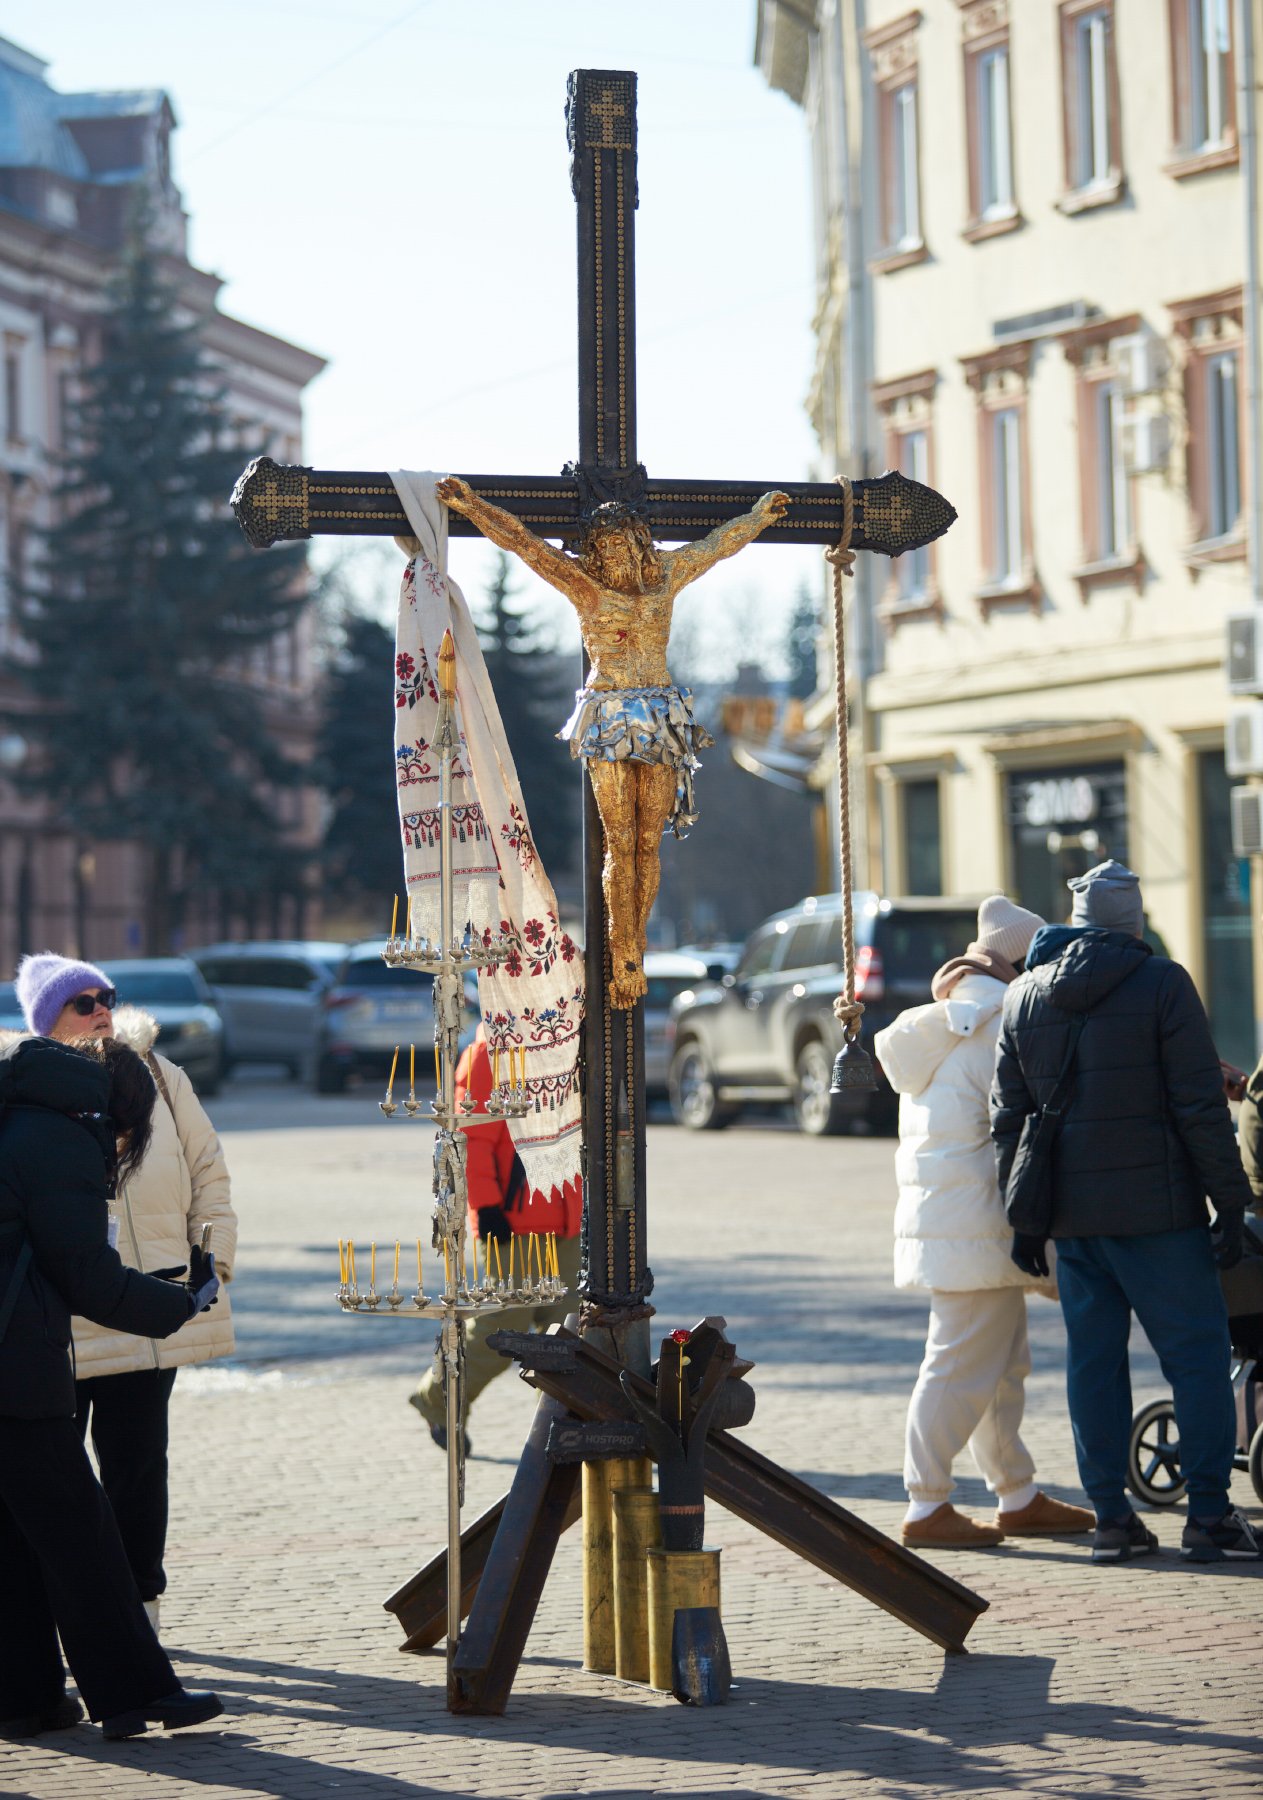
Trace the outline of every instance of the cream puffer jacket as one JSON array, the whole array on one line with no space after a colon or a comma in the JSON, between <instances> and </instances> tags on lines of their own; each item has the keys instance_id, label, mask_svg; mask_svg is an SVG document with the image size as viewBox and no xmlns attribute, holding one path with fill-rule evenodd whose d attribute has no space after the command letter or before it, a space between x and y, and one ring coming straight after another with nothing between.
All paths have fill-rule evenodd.
<instances>
[{"instance_id":1,"label":"cream puffer jacket","mask_svg":"<svg viewBox=\"0 0 1263 1800\"><path fill-rule=\"evenodd\" d=\"M235 1346L228 1287L235 1259L238 1223L231 1203L229 1175L218 1137L187 1076L180 1068L152 1049L159 1031L154 1018L135 1007L123 1007L115 1014L115 1036L159 1067L171 1102L169 1108L159 1089L154 1111L152 1143L140 1167L121 1190L110 1208L119 1221L118 1252L124 1264L147 1271L188 1265L190 1245L199 1241L204 1224L213 1226L211 1246L222 1283L216 1303L166 1340L158 1341L111 1330L77 1317L73 1321L76 1374L79 1379L191 1364L230 1354Z\"/></svg>"},{"instance_id":2,"label":"cream puffer jacket","mask_svg":"<svg viewBox=\"0 0 1263 1800\"><path fill-rule=\"evenodd\" d=\"M899 1142L894 1165L900 1193L895 1211L895 1286L960 1291L1022 1286L1052 1295L1054 1285L1027 1277L1011 1260L1012 1232L1004 1216L991 1140L988 1102L1006 984L980 972L965 974L946 999L904 1011L873 1040L882 1068L899 1097Z\"/></svg>"}]
</instances>

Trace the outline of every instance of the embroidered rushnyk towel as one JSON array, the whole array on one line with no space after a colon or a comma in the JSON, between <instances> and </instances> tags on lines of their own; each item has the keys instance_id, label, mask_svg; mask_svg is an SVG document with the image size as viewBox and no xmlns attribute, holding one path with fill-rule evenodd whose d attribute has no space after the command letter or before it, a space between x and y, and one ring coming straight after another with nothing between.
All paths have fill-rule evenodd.
<instances>
[{"instance_id":1,"label":"embroidered rushnyk towel","mask_svg":"<svg viewBox=\"0 0 1263 1800\"><path fill-rule=\"evenodd\" d=\"M508 1123L534 1194L579 1187L581 1115L577 1076L584 994L583 959L558 922L555 893L536 852L519 783L469 608L458 585L447 576L447 508L436 498L437 473L396 472L391 475L414 535L396 540L409 556L402 580L396 637L395 755L406 886L412 905L413 933L437 942L440 935L439 844L439 757L432 747L438 714L437 660L444 631L450 627L456 647L458 752L453 769L452 844L457 928L467 922L484 943L508 943L511 955L497 969L479 972L480 1003L490 1050L523 1049L531 1111Z\"/></svg>"}]
</instances>

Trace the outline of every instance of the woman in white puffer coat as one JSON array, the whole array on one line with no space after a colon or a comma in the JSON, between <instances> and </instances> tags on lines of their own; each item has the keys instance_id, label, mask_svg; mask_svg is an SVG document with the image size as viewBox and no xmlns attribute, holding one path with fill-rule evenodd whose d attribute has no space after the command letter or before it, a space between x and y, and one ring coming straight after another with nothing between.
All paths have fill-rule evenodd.
<instances>
[{"instance_id":1,"label":"woman in white puffer coat","mask_svg":"<svg viewBox=\"0 0 1263 1800\"><path fill-rule=\"evenodd\" d=\"M155 1628L166 1575L163 1565L168 1511L167 1473L168 1405L178 1367L231 1354L234 1338L228 1289L236 1256L237 1227L227 1167L216 1132L183 1070L154 1049L159 1027L150 1015L135 1007L114 1008L116 997L107 977L95 966L48 953L23 959L14 984L31 1030L64 1040L87 1036L116 1036L145 1059L158 1089L150 1150L112 1203L111 1230L117 1224L117 1251L125 1264L150 1274L183 1268L207 1224L221 1288L217 1302L169 1340L145 1339L75 1318L73 1322L77 1420L85 1436L90 1426L102 1485L111 1503L140 1594Z\"/></svg>"},{"instance_id":2,"label":"woman in white puffer coat","mask_svg":"<svg viewBox=\"0 0 1263 1800\"><path fill-rule=\"evenodd\" d=\"M1001 896L991 896L979 909L977 939L934 976L931 1004L907 1010L873 1040L883 1071L900 1097L894 1268L896 1287L930 1289L930 1316L925 1353L907 1418L904 1479L910 1501L901 1536L910 1547L981 1548L1011 1536L1087 1531L1095 1524L1092 1512L1051 1499L1035 1486L1033 1462L1019 1435L1030 1363L1026 1316L1026 1290L1054 1291L1024 1274L1011 1260L1012 1237L998 1188L988 1109L1003 998L1043 920ZM966 1445L999 1504L994 1523L969 1518L951 1506L952 1464Z\"/></svg>"}]
</instances>

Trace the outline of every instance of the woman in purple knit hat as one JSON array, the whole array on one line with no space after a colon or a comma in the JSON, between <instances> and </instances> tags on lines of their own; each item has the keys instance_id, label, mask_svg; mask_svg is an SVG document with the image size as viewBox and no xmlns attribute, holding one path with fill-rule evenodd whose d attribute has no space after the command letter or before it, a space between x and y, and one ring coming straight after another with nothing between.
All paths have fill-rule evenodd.
<instances>
[{"instance_id":1,"label":"woman in purple knit hat","mask_svg":"<svg viewBox=\"0 0 1263 1800\"><path fill-rule=\"evenodd\" d=\"M216 1132L182 1069L154 1049L159 1029L150 1015L131 1005L115 1009L117 996L105 972L92 964L47 952L25 957L16 971L15 989L31 1031L65 1043L117 1038L144 1059L158 1093L150 1154L119 1189L112 1206L112 1227L123 1264L142 1271L185 1264L209 1224L218 1275L229 1282L235 1260L237 1228L227 1168ZM164 1342L77 1316L74 1321L76 1417L85 1439L90 1428L102 1483L115 1514L132 1571L154 1630L159 1628L160 1598L167 1586L164 1558L168 1513L168 1407L178 1367L230 1354L235 1346L227 1291L217 1305Z\"/></svg>"}]
</instances>

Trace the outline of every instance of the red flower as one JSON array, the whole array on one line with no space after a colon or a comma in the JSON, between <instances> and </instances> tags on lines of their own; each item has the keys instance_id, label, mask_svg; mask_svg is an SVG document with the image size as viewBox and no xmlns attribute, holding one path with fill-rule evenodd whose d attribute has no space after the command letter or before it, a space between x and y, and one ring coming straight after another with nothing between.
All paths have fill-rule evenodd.
<instances>
[{"instance_id":1,"label":"red flower","mask_svg":"<svg viewBox=\"0 0 1263 1800\"><path fill-rule=\"evenodd\" d=\"M560 949L564 961L568 963L573 960L576 953L576 948L573 942L567 934L563 934Z\"/></svg>"},{"instance_id":2,"label":"red flower","mask_svg":"<svg viewBox=\"0 0 1263 1800\"><path fill-rule=\"evenodd\" d=\"M506 974L515 978L522 974L522 961L516 949L510 952L503 965Z\"/></svg>"},{"instance_id":3,"label":"red flower","mask_svg":"<svg viewBox=\"0 0 1263 1800\"><path fill-rule=\"evenodd\" d=\"M545 928L539 920L529 920L524 927L524 935L528 942L536 946L542 943L546 936Z\"/></svg>"},{"instance_id":4,"label":"red flower","mask_svg":"<svg viewBox=\"0 0 1263 1800\"><path fill-rule=\"evenodd\" d=\"M398 653L396 660L396 670L397 678L401 680L407 680L414 674L415 664L413 659L408 653Z\"/></svg>"},{"instance_id":5,"label":"red flower","mask_svg":"<svg viewBox=\"0 0 1263 1800\"><path fill-rule=\"evenodd\" d=\"M671 1342L682 1345L688 1343L691 1337L691 1333L687 1330L683 1329L675 1329L668 1335Z\"/></svg>"}]
</instances>

